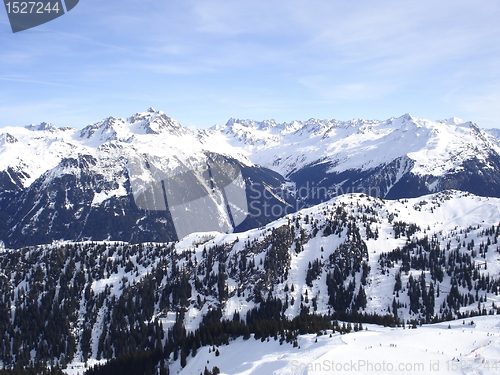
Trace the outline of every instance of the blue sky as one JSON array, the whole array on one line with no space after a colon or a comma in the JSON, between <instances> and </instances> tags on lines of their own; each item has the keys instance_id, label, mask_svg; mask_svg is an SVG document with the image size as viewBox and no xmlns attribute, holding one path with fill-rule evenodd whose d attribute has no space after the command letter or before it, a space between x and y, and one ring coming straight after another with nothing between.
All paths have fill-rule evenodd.
<instances>
[{"instance_id":1,"label":"blue sky","mask_svg":"<svg viewBox=\"0 0 500 375\"><path fill-rule=\"evenodd\" d=\"M457 0L380 1L288 0L119 0L82 0L69 14L36 28L12 34L6 12L0 8L0 126L18 126L46 121L58 126L73 126L80 128L109 116L126 117L152 106L165 112L186 126L202 128L225 123L229 118L274 119L279 122L312 118L348 120L352 118L385 119L407 113L435 120L454 116L473 121L482 127L500 127L500 2L488 0L478 2Z\"/></svg>"}]
</instances>

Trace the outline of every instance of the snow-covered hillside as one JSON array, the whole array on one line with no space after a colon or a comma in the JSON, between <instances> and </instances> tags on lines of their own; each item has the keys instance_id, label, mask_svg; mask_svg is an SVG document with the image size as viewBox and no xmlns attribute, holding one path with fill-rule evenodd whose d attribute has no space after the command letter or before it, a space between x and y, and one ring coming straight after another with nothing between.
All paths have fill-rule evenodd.
<instances>
[{"instance_id":1,"label":"snow-covered hillside","mask_svg":"<svg viewBox=\"0 0 500 375\"><path fill-rule=\"evenodd\" d=\"M359 194L348 194L323 204L284 217L264 227L242 233L219 234L203 244L203 249L198 244L199 235L195 234L174 245L177 252L191 252L195 263L203 260L199 257L202 250L214 247L231 249L224 257L235 267L243 254L254 263L259 277L254 280L247 277L243 280L227 280L229 298L224 307L225 315L230 317L234 310L245 312L254 305L245 301L249 298L237 297L238 293L253 297L256 287L260 287L263 297L270 290L283 301L293 298L297 303L289 305L284 314L291 318L300 313L302 301L309 295L307 306L313 307L312 300L316 299L315 313L325 314L331 311L327 281L328 272L337 269L347 276L343 281L347 290L351 282L356 287L351 296L354 300L360 286L364 288L367 300L364 310L382 315L392 309L396 275L400 274L404 286L408 281L410 273L403 270L403 262L392 259L389 264L381 260L392 250L402 249L410 243L420 243L408 252L416 257L423 253L427 264L416 267L417 261L410 260L414 278L424 275L427 289L432 282L435 289L441 283L441 294L435 299L435 314L447 298L453 279L453 270L443 276L440 282L429 268L429 258L439 250L445 252L445 261L453 251L471 256L471 261L481 274L485 272L494 280L500 273L500 250L494 239L500 220L500 199L478 197L467 193L447 191L415 199L386 201ZM265 262L271 257L280 258L279 250L273 248L273 240L282 241L289 259L285 260L270 275ZM409 311L410 299L404 292L396 300L407 307L401 309L399 316L406 319L419 315ZM435 241L435 246L426 252L419 240ZM499 303L500 299L490 290L485 300ZM477 302L459 311L477 310ZM366 279L363 283L363 264L367 264ZM194 307L188 316L200 317ZM484 254L480 249L489 241L490 245ZM311 271L315 262L320 264L317 272ZM346 269L354 269L356 275L351 277ZM490 232L493 226L495 232L487 236L485 231ZM308 274L314 275L308 284ZM349 300L346 307L353 308ZM357 261L361 267L356 270ZM289 291L292 284L295 291ZM474 249L468 247L471 242ZM465 292L467 288L459 290Z\"/></svg>"},{"instance_id":2,"label":"snow-covered hillside","mask_svg":"<svg viewBox=\"0 0 500 375\"><path fill-rule=\"evenodd\" d=\"M182 375L203 373L205 368L211 370L215 367L220 368L221 374L242 375L257 375L264 374L287 375L346 373L367 374L384 374L403 373L408 375L419 374L459 374L463 375L484 374L497 374L500 369L500 326L497 316L487 316L422 326L415 329L391 328L365 324L363 330L342 335L327 330L321 334L299 335L297 348L289 344L282 344L272 339L263 341L239 338L228 345L217 347L215 351L210 347L200 348L195 358L188 358L186 367L182 368L177 360L171 367L171 373ZM70 375L76 371L68 371Z\"/></svg>"},{"instance_id":3,"label":"snow-covered hillside","mask_svg":"<svg viewBox=\"0 0 500 375\"><path fill-rule=\"evenodd\" d=\"M160 347L168 354L167 363L176 361L175 352L189 363L188 353L212 342L224 343L232 335L245 335L244 322L261 337L272 336L274 328L257 322L270 314L278 314L271 321L291 327L307 316L393 325L413 325L457 318L476 319L477 315L499 314L500 265L498 238L500 234L500 199L479 197L464 192L446 191L420 198L389 201L358 194L343 195L323 204L288 215L263 227L240 233L225 234L216 232L191 234L181 241L167 244L85 243L63 243L6 251L0 254L2 273L0 288L6 297L0 302L5 313L0 321L8 336L17 332L16 346L3 346L0 359L7 363L43 350L39 345L56 320L63 328L44 343L54 354L56 364L73 366L126 355L137 350L150 350ZM297 341L294 334L315 329L306 326L288 331L286 340ZM221 339L216 337L217 325L230 323ZM341 342L339 338L324 343L325 353ZM201 325L212 332L211 336L195 334ZM302 338L305 348L310 339ZM311 358L321 358L318 351Z\"/></svg>"}]
</instances>

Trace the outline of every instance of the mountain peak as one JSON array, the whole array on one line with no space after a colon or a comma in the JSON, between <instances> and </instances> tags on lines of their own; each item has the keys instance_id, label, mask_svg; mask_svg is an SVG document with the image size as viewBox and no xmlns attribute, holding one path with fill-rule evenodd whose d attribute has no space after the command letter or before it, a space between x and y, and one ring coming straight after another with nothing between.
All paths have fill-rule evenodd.
<instances>
[{"instance_id":1,"label":"mountain peak","mask_svg":"<svg viewBox=\"0 0 500 375\"><path fill-rule=\"evenodd\" d=\"M184 127L176 120L168 116L163 111L156 111L152 106L146 112L138 113L134 115L126 120L130 125L130 130L136 134L141 134L145 130L145 134L154 134L169 133L173 135L180 135L185 134L188 130Z\"/></svg>"},{"instance_id":2,"label":"mountain peak","mask_svg":"<svg viewBox=\"0 0 500 375\"><path fill-rule=\"evenodd\" d=\"M8 133L3 133L1 134L0 135L0 145L7 143L13 144L18 142L18 139L10 134Z\"/></svg>"},{"instance_id":3,"label":"mountain peak","mask_svg":"<svg viewBox=\"0 0 500 375\"><path fill-rule=\"evenodd\" d=\"M179 136L188 132L188 129L184 128L178 121L168 116L163 111L156 111L152 106L145 112L139 112L128 118L121 118L117 119L113 117L109 117L97 123L89 125L83 129L80 134L80 138L93 138L96 133L100 141L105 142L115 140L127 141L135 135L148 134L154 134L156 135L164 133Z\"/></svg>"},{"instance_id":4,"label":"mountain peak","mask_svg":"<svg viewBox=\"0 0 500 375\"><path fill-rule=\"evenodd\" d=\"M411 113L407 113L400 117L403 121L414 121L417 119L410 114Z\"/></svg>"},{"instance_id":5,"label":"mountain peak","mask_svg":"<svg viewBox=\"0 0 500 375\"><path fill-rule=\"evenodd\" d=\"M452 117L447 120L446 119L446 124L449 125L456 125L463 124L465 121L459 118L455 117Z\"/></svg>"},{"instance_id":6,"label":"mountain peak","mask_svg":"<svg viewBox=\"0 0 500 375\"><path fill-rule=\"evenodd\" d=\"M53 125L49 123L43 122L41 124L37 125L32 124L30 125L25 126L25 128L31 131L48 131L53 132L57 130L57 128Z\"/></svg>"}]
</instances>

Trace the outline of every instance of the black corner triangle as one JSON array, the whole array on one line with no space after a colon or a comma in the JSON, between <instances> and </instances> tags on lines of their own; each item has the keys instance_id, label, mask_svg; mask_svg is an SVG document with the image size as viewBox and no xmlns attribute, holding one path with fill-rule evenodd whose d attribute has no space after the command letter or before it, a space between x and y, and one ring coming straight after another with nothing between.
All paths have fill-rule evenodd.
<instances>
[{"instance_id":1,"label":"black corner triangle","mask_svg":"<svg viewBox=\"0 0 500 375\"><path fill-rule=\"evenodd\" d=\"M78 4L79 0L64 0L65 2L66 8L68 12L71 10Z\"/></svg>"}]
</instances>

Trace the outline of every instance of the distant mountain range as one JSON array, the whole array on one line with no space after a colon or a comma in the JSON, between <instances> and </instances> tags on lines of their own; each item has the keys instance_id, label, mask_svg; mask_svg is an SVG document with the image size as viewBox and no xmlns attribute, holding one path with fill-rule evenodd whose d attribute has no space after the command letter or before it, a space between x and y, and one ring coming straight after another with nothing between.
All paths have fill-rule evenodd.
<instances>
[{"instance_id":1,"label":"distant mountain range","mask_svg":"<svg viewBox=\"0 0 500 375\"><path fill-rule=\"evenodd\" d=\"M249 203L247 219L240 223L232 223L224 209L224 203L214 194L209 197L219 213L214 220L227 223L224 228L235 227L236 231L248 230L270 222L281 216L328 200L341 194L355 192L391 199L415 197L448 189L467 191L481 196L500 197L500 144L496 130L483 131L473 123L454 118L441 121L431 121L406 115L384 121L366 120L339 121L314 119L278 124L273 121L231 120L225 125L199 130L188 129L162 112L151 109L124 119L108 118L79 130L69 127L58 128L48 123L19 127L0 128L0 238L10 247L47 243L57 240L115 240L139 242L150 241L168 241L178 239L170 212L145 210L135 203L129 165L130 160L136 158L147 160L168 176L175 176L179 170L195 170L209 158L220 160L241 170ZM201 185L204 179L199 176L195 179Z\"/></svg>"},{"instance_id":2,"label":"distant mountain range","mask_svg":"<svg viewBox=\"0 0 500 375\"><path fill-rule=\"evenodd\" d=\"M296 121L277 125L274 121L231 120L223 127L214 127L215 130L224 134L231 145L244 150L247 157L255 163L273 169L297 184L297 189L307 184L314 185L329 197L349 192L361 192L391 199L415 197L447 189L458 189L485 196L500 196L500 144L498 140L498 129L482 130L473 123L454 118L440 121L431 121L406 114L398 118L392 118L385 121L352 120L347 122L311 119L305 122ZM310 200L316 203L320 202L318 198Z\"/></svg>"}]
</instances>

